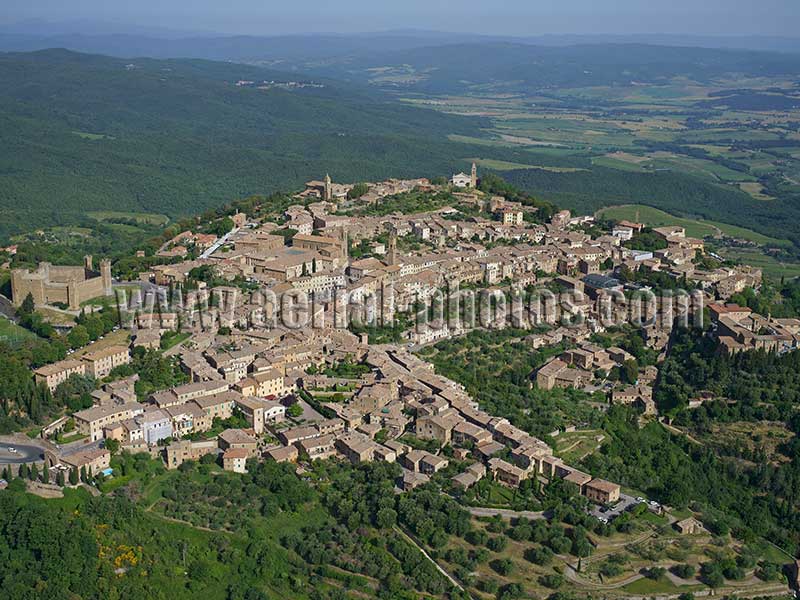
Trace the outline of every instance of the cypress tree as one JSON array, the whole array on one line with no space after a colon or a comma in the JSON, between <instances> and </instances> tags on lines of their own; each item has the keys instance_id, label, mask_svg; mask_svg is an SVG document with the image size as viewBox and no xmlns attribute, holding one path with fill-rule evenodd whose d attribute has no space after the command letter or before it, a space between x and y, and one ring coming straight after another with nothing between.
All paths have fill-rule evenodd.
<instances>
[{"instance_id":1,"label":"cypress tree","mask_svg":"<svg viewBox=\"0 0 800 600\"><path fill-rule=\"evenodd\" d=\"M33 481L37 480L39 477L38 468L36 464L34 463L31 468L30 472L29 473L29 478L32 482Z\"/></svg>"},{"instance_id":2,"label":"cypress tree","mask_svg":"<svg viewBox=\"0 0 800 600\"><path fill-rule=\"evenodd\" d=\"M79 476L78 472L76 468L74 468L70 470L69 477L69 481L70 485L77 485L79 481Z\"/></svg>"},{"instance_id":3,"label":"cypress tree","mask_svg":"<svg viewBox=\"0 0 800 600\"><path fill-rule=\"evenodd\" d=\"M63 488L65 484L65 479L63 470L59 470L56 476L56 483L58 486Z\"/></svg>"},{"instance_id":4,"label":"cypress tree","mask_svg":"<svg viewBox=\"0 0 800 600\"><path fill-rule=\"evenodd\" d=\"M42 473L42 479L43 483L48 484L50 481L50 477L49 468L46 462L45 462Z\"/></svg>"},{"instance_id":5,"label":"cypress tree","mask_svg":"<svg viewBox=\"0 0 800 600\"><path fill-rule=\"evenodd\" d=\"M33 313L35 309L35 302L33 297L31 293L28 293L24 299L22 303L17 312L20 316L24 316L29 315Z\"/></svg>"}]
</instances>

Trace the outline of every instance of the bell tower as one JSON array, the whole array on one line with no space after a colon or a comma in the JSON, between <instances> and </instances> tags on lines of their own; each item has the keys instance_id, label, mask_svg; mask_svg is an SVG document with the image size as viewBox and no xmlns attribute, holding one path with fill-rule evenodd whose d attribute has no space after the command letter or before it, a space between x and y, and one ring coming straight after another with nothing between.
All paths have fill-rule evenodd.
<instances>
[{"instance_id":1,"label":"bell tower","mask_svg":"<svg viewBox=\"0 0 800 600\"><path fill-rule=\"evenodd\" d=\"M346 263L349 259L349 233L346 227L342 226L340 229L340 241L342 250L341 251L341 255Z\"/></svg>"},{"instance_id":2,"label":"bell tower","mask_svg":"<svg viewBox=\"0 0 800 600\"><path fill-rule=\"evenodd\" d=\"M471 167L470 186L473 189L477 187L477 167L475 162L473 162Z\"/></svg>"},{"instance_id":3,"label":"bell tower","mask_svg":"<svg viewBox=\"0 0 800 600\"><path fill-rule=\"evenodd\" d=\"M329 174L326 174L324 181L324 200L329 202L332 198L332 182Z\"/></svg>"},{"instance_id":4,"label":"bell tower","mask_svg":"<svg viewBox=\"0 0 800 600\"><path fill-rule=\"evenodd\" d=\"M388 247L387 256L387 261L389 265L396 265L397 263L396 233L392 230L389 235Z\"/></svg>"}]
</instances>

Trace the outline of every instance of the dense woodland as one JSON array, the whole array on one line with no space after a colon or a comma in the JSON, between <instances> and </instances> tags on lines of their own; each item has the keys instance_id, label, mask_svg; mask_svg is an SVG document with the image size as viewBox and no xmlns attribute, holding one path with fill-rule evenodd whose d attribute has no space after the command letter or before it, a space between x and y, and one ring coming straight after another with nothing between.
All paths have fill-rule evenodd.
<instances>
[{"instance_id":1,"label":"dense woodland","mask_svg":"<svg viewBox=\"0 0 800 600\"><path fill-rule=\"evenodd\" d=\"M477 155L483 147L449 142L449 134L479 135L482 121L412 107L386 98L366 88L327 81L323 87L289 91L235 86L237 80L291 80L296 76L243 65L185 60L125 60L53 50L25 54L11 54L0 57L0 77L5 84L0 92L0 141L6 150L0 159L2 225L0 238L36 227L80 224L88 211L116 210L176 216L192 214L250 194L297 188L305 181L328 172L338 181L368 181L391 177L433 176L463 168L463 157ZM494 154L512 160L516 152L499 149Z\"/></svg>"},{"instance_id":2,"label":"dense woodland","mask_svg":"<svg viewBox=\"0 0 800 600\"><path fill-rule=\"evenodd\" d=\"M241 197L297 188L305 181L329 171L336 181L360 182L392 177L435 177L466 168L466 157L481 156L515 163L581 169L564 173L535 168L510 171L505 175L521 189L582 213L625 202L643 202L679 215L695 216L741 225L775 237L800 242L790 224L800 218L800 202L790 185L762 177L767 192L781 198L780 210L735 188L677 172L636 173L591 165L591 153L556 155L542 151L449 141L448 136L484 137L487 121L417 108L382 95L359 81L358 66L347 62L347 73L340 73L332 62L325 69L349 83L321 79L323 87L288 90L235 86L236 80L292 80L298 76L250 66L194 60L127 60L55 50L26 54L5 54L0 60L0 76L7 84L0 92L0 141L8 151L1 157L0 241L36 226L87 227L86 212L112 210L179 217ZM505 44L501 47L469 46L409 51L405 65L432 59L438 76L420 87L452 86L480 80L481 63L498 69L497 60L525 65L525 77L540 78L549 85L564 85L575 75L574 55L598 62L591 74L607 84L622 76L644 82L661 68L663 77L694 70L699 78L741 69L778 74L794 67L793 57L674 48L658 67L640 57L665 52L643 47L636 57L613 47L549 49ZM124 223L109 223L120 238L137 234ZM708 56L703 68L683 60L699 52ZM686 143L675 148L684 155L702 152ZM103 235L96 245L98 255L111 237ZM517 72L508 74L511 81L527 86ZM585 63L581 63L579 77L586 86Z\"/></svg>"},{"instance_id":3,"label":"dense woodland","mask_svg":"<svg viewBox=\"0 0 800 600\"><path fill-rule=\"evenodd\" d=\"M716 534L732 532L739 539L750 541L761 535L793 554L800 548L800 522L797 518L800 487L800 461L796 453L791 461L778 467L765 463L747 465L736 459L718 455L712 448L694 443L682 435L671 433L655 422L640 429L637 414L622 407L614 407L609 412L602 428L611 434L611 441L603 445L600 451L585 458L584 465L590 472L605 476L675 507L691 506L703 512L705 521ZM754 490L766 490L768 494L759 494Z\"/></svg>"},{"instance_id":4,"label":"dense woodland","mask_svg":"<svg viewBox=\"0 0 800 600\"><path fill-rule=\"evenodd\" d=\"M684 506L696 503L708 509L712 523L720 523L723 530L732 529L745 540L755 534L773 540L792 553L797 552L800 541L800 522L797 517L800 506L800 446L797 442L800 426L797 406L800 401L800 353L795 352L779 355L773 352L752 351L729 356L719 353L716 342L701 330L678 329L673 336L671 355L661 369L655 395L660 410L673 416L673 423L700 437L716 424L774 422L783 423L794 436L778 449L784 458L778 462L771 461L763 452L748 450L719 438L714 444L700 444L692 438L671 432L655 423L639 429L637 416L619 407L610 410L603 426L612 436L612 442L585 460L588 468L661 499L670 505ZM697 408L688 409L688 400L702 395L711 398ZM767 494L756 494L753 490L765 490Z\"/></svg>"}]
</instances>

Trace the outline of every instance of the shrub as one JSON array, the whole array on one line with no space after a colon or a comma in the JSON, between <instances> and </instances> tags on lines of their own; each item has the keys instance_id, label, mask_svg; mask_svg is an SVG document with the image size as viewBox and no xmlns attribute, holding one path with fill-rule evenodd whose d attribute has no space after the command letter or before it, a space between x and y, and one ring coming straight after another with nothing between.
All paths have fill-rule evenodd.
<instances>
[{"instance_id":1,"label":"shrub","mask_svg":"<svg viewBox=\"0 0 800 600\"><path fill-rule=\"evenodd\" d=\"M511 573L514 567L513 562L509 559L497 559L490 562L490 567L499 574L503 576L506 576Z\"/></svg>"},{"instance_id":2,"label":"shrub","mask_svg":"<svg viewBox=\"0 0 800 600\"><path fill-rule=\"evenodd\" d=\"M695 574L696 570L694 566L687 564L680 564L672 567L672 572L677 576L681 578L686 579L692 578Z\"/></svg>"},{"instance_id":3,"label":"shrub","mask_svg":"<svg viewBox=\"0 0 800 600\"><path fill-rule=\"evenodd\" d=\"M524 554L525 559L535 564L542 565L546 565L552 562L554 555L552 551L547 547L542 546L538 548L533 547L526 550Z\"/></svg>"},{"instance_id":4,"label":"shrub","mask_svg":"<svg viewBox=\"0 0 800 600\"><path fill-rule=\"evenodd\" d=\"M564 579L562 575L556 574L550 574L541 576L538 580L541 585L550 589L556 589L560 587L564 584Z\"/></svg>"},{"instance_id":5,"label":"shrub","mask_svg":"<svg viewBox=\"0 0 800 600\"><path fill-rule=\"evenodd\" d=\"M487 545L489 549L495 552L501 552L507 547L508 541L505 537L500 536L496 536L489 539Z\"/></svg>"}]
</instances>

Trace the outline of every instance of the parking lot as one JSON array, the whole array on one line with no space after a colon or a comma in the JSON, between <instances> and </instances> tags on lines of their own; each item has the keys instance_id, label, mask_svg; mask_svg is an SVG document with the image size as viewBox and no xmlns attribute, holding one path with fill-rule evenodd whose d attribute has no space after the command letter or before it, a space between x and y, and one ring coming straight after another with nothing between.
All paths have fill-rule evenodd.
<instances>
[{"instance_id":1,"label":"parking lot","mask_svg":"<svg viewBox=\"0 0 800 600\"><path fill-rule=\"evenodd\" d=\"M620 499L616 504L610 507L600 506L594 506L589 510L589 514L602 521L610 523L620 515L629 510L635 505L643 502L648 504L648 508L658 508L659 504L652 501L648 501L644 498L637 498L624 494L620 494Z\"/></svg>"}]
</instances>

